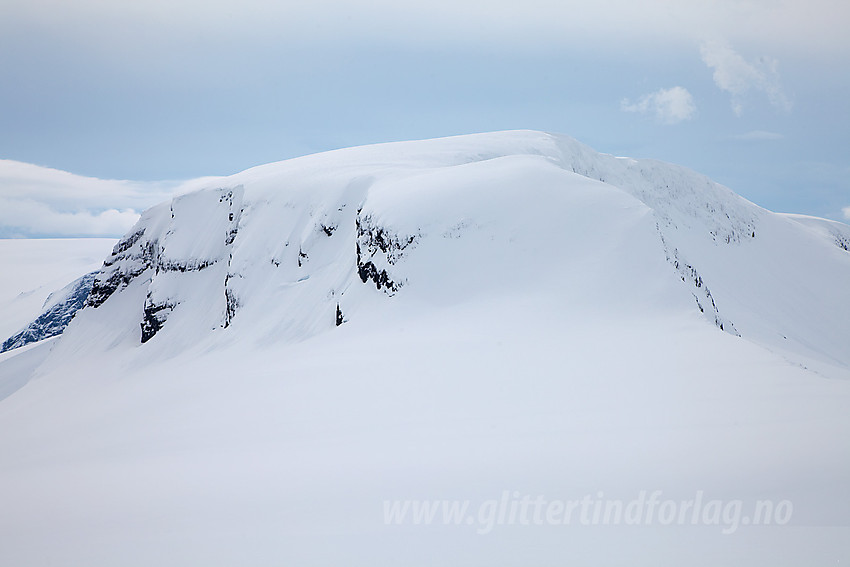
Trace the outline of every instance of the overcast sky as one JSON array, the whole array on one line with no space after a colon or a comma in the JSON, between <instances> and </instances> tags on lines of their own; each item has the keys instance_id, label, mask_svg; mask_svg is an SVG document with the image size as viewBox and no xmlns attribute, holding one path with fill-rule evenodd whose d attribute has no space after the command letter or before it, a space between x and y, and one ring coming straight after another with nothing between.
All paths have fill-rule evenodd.
<instances>
[{"instance_id":1,"label":"overcast sky","mask_svg":"<svg viewBox=\"0 0 850 567\"><path fill-rule=\"evenodd\" d=\"M425 2L318 0L302 2L259 0L2 0L0 8L0 158L38 164L92 177L150 182L229 174L259 164L343 146L516 128L530 128L568 134L606 153L666 160L695 168L766 208L845 220L850 217L850 6L846 0L596 0L588 3L566 0L432 0ZM143 207L162 198L170 184L154 183L119 184L122 189L89 191L98 199L73 206L55 193L8 183L0 191L5 216L37 215L32 225L50 226L49 217L20 206L30 200L56 214L77 215L75 228L53 234L82 234L88 214L100 232L116 231ZM47 234L24 226L15 235Z\"/></svg>"}]
</instances>

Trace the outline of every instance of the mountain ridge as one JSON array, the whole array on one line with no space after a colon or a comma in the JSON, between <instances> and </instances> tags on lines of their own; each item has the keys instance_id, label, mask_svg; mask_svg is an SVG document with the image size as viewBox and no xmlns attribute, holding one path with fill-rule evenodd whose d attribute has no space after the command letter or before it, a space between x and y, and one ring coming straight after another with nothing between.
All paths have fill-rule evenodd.
<instances>
[{"instance_id":1,"label":"mountain ridge","mask_svg":"<svg viewBox=\"0 0 850 567\"><path fill-rule=\"evenodd\" d=\"M198 336L200 328L228 328L265 279L279 279L284 286L308 288L316 285L315 263L321 261L322 285L308 293L311 301L329 313L322 321L312 318L291 324L308 334L337 325L337 313L349 314L344 297L357 281L393 296L406 282L403 257L413 255L423 232L444 234L477 231L474 206L452 219L440 219L440 203L468 197L432 188L437 184L452 184L452 174L482 176L491 184L489 168L510 176L512 166L563 176L569 173L622 191L651 211L664 257L690 293L698 310L718 327L735 335L742 333L734 311L726 314L727 292L723 274L724 249L752 248L766 225L783 233L782 218L753 204L706 177L682 167L651 160L638 160L599 154L571 138L534 131L511 131L423 141L382 144L327 152L255 167L147 210L137 225L120 241L95 282L86 305L93 310L142 275L147 279L142 321L136 321L142 343L154 338L195 294L177 282L191 280L207 292L207 308L193 311L199 325L188 336ZM775 336L788 337L796 323L787 320L769 323L786 327L768 331ZM743 334L764 342L764 328ZM828 355L845 365L838 347ZM392 211L403 211L402 223L391 218ZM514 200L523 198L519 189L509 189ZM415 206L433 213L431 218L414 210ZM568 179L544 181L569 186ZM181 326L193 324L183 314ZM795 300L787 292L784 301Z\"/></svg>"},{"instance_id":2,"label":"mountain ridge","mask_svg":"<svg viewBox=\"0 0 850 567\"><path fill-rule=\"evenodd\" d=\"M850 243L850 227L837 222L800 215L772 214L706 177L683 167L654 160L624 158L601 154L569 137L534 131L520 130L347 148L261 165L226 178L205 178L185 185L185 192L146 211L136 225L117 244L96 277L84 305L92 310L140 276L150 277L140 328L140 343L146 343L158 333L182 301L174 287L179 274L201 281L214 273L220 290L206 299L218 316L204 319L205 326L228 328L245 301L241 296L245 271L255 262L297 267L299 272L311 261L308 248L323 237L348 240L348 250L332 252L346 255L334 285L325 290L331 297L357 280L391 296L400 291L406 278L391 275L407 247L414 249L423 227L441 214L437 210L431 220L422 215L401 234L381 225L380 212L368 211L368 200L380 200L381 192L395 200L404 199L404 187L383 187L466 167L481 168L501 160L540 160L536 167L551 166L619 189L652 211L663 255L690 292L699 311L721 329L740 336L733 317L723 314L712 290L713 274L704 277L700 260L726 246L746 246L757 239L758 225L787 218L846 252ZM263 216L263 207L281 208L288 221L295 231L280 236L284 247L268 238L259 244L260 255L240 253L236 243L243 214ZM472 207L467 214L440 228L442 236L457 236L477 228ZM345 320L346 306L331 300L334 325ZM309 275L291 275L290 284L307 282ZM27 343L48 335L29 332ZM787 341L788 332L770 330ZM447 192L441 197L449 202L456 197ZM68 316L61 327L51 330L54 335L62 332ZM267 236L278 229L266 224ZM722 258L712 258L716 270ZM9 347L22 342L9 338ZM247 185L250 199L243 204ZM44 323L33 322L33 330Z\"/></svg>"},{"instance_id":3,"label":"mountain ridge","mask_svg":"<svg viewBox=\"0 0 850 567\"><path fill-rule=\"evenodd\" d=\"M472 558L479 565L556 564L567 556L588 564L741 564L743 550L758 550L744 562L798 565L816 557L846 554L848 453L850 388L847 288L850 254L834 240L833 225L771 213L678 166L602 156L564 137L522 131L355 149L264 166L210 184L148 210L106 258L88 300L59 337L0 355L0 525L4 559L13 564L148 565L155 564L434 565ZM718 516L669 525L656 519L648 525L497 525L490 539L476 531L477 522L394 525L382 513L388 501L469 501L472 509L505 493L565 501L658 498L656 509L697 498L718 503ZM755 501L792 511L783 525L751 525L724 512L747 511Z\"/></svg>"}]
</instances>

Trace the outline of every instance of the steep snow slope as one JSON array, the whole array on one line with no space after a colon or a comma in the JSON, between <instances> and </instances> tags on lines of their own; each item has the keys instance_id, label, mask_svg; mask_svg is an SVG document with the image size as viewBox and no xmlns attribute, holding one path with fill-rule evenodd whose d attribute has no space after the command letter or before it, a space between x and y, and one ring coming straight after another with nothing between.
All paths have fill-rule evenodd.
<instances>
[{"instance_id":1,"label":"steep snow slope","mask_svg":"<svg viewBox=\"0 0 850 567\"><path fill-rule=\"evenodd\" d=\"M399 565L796 565L847 561L850 398L846 288L850 278L850 253L797 220L765 211L693 172L672 165L600 155L570 139L537 132L508 132L342 150L254 168L149 210L107 259L87 303L60 338L0 362L0 528L0 559L10 564ZM794 503L789 526L736 526L729 536L725 520L698 526L503 525L485 536L478 515L456 525L386 525L382 512L385 499L457 499L477 505L508 492L550 499L631 498L658 490L668 499L705 498Z\"/></svg>"}]
</instances>

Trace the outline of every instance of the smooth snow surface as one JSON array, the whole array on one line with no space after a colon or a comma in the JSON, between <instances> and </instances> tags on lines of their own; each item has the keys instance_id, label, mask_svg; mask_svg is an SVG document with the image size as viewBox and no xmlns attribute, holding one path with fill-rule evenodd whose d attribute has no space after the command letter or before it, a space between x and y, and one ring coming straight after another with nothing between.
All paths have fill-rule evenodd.
<instances>
[{"instance_id":1,"label":"smooth snow surface","mask_svg":"<svg viewBox=\"0 0 850 567\"><path fill-rule=\"evenodd\" d=\"M846 542L850 536L850 411L850 254L831 233L847 235L847 228L770 213L692 171L665 163L603 156L571 139L538 132L516 131L347 149L254 168L148 210L107 259L88 302L61 337L0 361L0 454L0 565L814 565L850 561ZM503 525L482 536L477 525L385 525L384 500L470 500L473 506L509 491L554 500L592 496L628 500L658 490L668 499L768 500L793 502L794 517L787 526L741 526L729 535L718 526Z\"/></svg>"}]
</instances>

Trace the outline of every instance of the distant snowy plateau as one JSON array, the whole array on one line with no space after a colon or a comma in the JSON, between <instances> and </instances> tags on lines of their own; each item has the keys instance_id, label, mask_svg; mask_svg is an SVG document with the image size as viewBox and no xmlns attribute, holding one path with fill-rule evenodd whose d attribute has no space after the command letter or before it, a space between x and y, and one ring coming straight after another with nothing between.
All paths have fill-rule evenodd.
<instances>
[{"instance_id":1,"label":"distant snowy plateau","mask_svg":"<svg viewBox=\"0 0 850 567\"><path fill-rule=\"evenodd\" d=\"M568 137L531 131L514 131L344 149L270 164L217 180L148 210L122 239L44 243L38 270L36 241L2 241L3 288L18 290L1 298L0 411L0 566L25 565L534 565L836 565L850 558L850 226L824 219L768 212L694 171L666 163L602 155ZM681 501L699 492L723 501L764 499L794 503L788 525L746 526L726 535L715 525L501 525L483 536L472 518L457 525L387 525L385 500L496 500L506 491L554 499L633 498L643 490Z\"/></svg>"}]
</instances>

